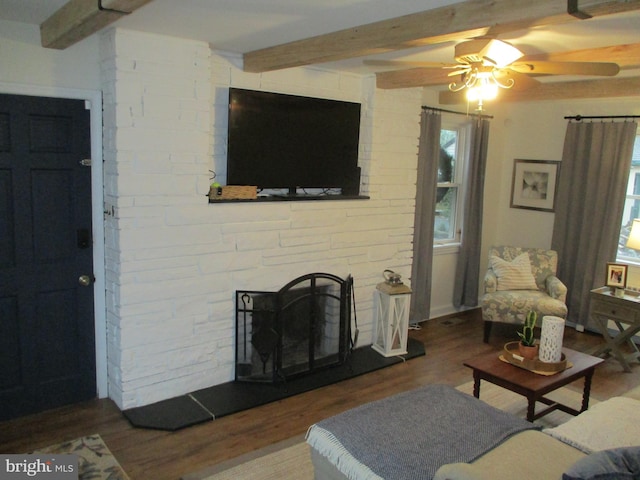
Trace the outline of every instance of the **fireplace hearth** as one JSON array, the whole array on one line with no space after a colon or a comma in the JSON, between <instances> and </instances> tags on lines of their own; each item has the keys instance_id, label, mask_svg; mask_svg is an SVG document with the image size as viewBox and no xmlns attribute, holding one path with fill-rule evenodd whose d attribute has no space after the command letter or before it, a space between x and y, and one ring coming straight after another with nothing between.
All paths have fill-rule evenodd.
<instances>
[{"instance_id":1,"label":"fireplace hearth","mask_svg":"<svg viewBox=\"0 0 640 480\"><path fill-rule=\"evenodd\" d=\"M235 380L242 382L276 383L283 382L342 364L346 361L351 345L351 298L353 283L351 275L345 279L326 273L313 273L296 278L276 292L242 290L236 292L236 359Z\"/></svg>"},{"instance_id":2,"label":"fireplace hearth","mask_svg":"<svg viewBox=\"0 0 640 480\"><path fill-rule=\"evenodd\" d=\"M122 412L134 427L174 431L296 395L388 367L425 354L423 343L409 337L406 356L384 357L367 345L356 348L351 340L350 322L353 281L350 275L345 281L333 275L318 273L297 278L277 292L238 291L236 309L237 336L236 347L236 374L234 380L140 407L129 409Z\"/></svg>"}]
</instances>

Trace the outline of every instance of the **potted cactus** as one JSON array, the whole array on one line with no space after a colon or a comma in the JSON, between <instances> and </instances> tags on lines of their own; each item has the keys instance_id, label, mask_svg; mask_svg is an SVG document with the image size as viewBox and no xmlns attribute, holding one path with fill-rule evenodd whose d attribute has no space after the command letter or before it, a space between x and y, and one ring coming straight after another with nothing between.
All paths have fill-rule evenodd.
<instances>
[{"instance_id":1,"label":"potted cactus","mask_svg":"<svg viewBox=\"0 0 640 480\"><path fill-rule=\"evenodd\" d=\"M534 337L534 331L537 320L537 313L534 311L529 311L524 322L522 331L517 333L520 338L519 346L519 352L522 357L529 359L535 359L538 354L538 350L539 346Z\"/></svg>"}]
</instances>

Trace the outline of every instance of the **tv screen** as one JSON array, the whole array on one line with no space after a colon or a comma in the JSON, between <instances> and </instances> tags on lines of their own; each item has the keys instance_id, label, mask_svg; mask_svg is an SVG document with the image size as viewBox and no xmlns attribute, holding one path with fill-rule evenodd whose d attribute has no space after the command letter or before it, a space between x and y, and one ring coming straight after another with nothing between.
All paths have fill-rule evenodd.
<instances>
[{"instance_id":1,"label":"tv screen","mask_svg":"<svg viewBox=\"0 0 640 480\"><path fill-rule=\"evenodd\" d=\"M360 115L360 103L349 102L231 88L229 95L227 170L227 185L254 185L261 189L287 189L293 194L297 189L314 188L330 189L339 188L356 193L359 185L358 154Z\"/></svg>"}]
</instances>

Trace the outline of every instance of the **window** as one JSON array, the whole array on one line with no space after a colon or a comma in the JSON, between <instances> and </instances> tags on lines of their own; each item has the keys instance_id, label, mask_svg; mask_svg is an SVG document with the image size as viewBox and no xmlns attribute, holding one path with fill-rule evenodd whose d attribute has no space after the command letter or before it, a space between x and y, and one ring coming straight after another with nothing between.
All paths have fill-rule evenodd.
<instances>
[{"instance_id":1,"label":"window","mask_svg":"<svg viewBox=\"0 0 640 480\"><path fill-rule=\"evenodd\" d=\"M438 166L437 193L434 226L434 245L442 245L460 242L460 232L463 215L463 184L468 155L467 140L468 134L468 125L466 121L457 123L447 122L443 121L440 137L440 157Z\"/></svg>"},{"instance_id":2,"label":"window","mask_svg":"<svg viewBox=\"0 0 640 480\"><path fill-rule=\"evenodd\" d=\"M617 259L625 262L640 263L640 252L636 250L630 249L625 247L626 242L629 235L633 220L640 217L640 134L635 139L629 178L626 191L626 196L618 245Z\"/></svg>"}]
</instances>

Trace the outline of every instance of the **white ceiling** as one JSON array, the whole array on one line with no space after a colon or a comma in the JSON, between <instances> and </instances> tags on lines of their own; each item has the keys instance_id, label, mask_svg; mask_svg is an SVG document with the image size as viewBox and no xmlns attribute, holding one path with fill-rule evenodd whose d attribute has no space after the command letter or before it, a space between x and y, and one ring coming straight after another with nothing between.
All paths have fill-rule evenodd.
<instances>
[{"instance_id":1,"label":"white ceiling","mask_svg":"<svg viewBox=\"0 0 640 480\"><path fill-rule=\"evenodd\" d=\"M213 48L229 52L243 53L304 38L426 10L457 2L453 0L181 0L154 0L138 10L116 22L116 26L142 31L207 41ZM527 54L575 50L587 48L640 42L640 11L631 14L613 15L556 26L537 27L527 31L515 32L499 37L512 43ZM0 19L38 25L69 0L0 0ZM386 58L452 62L453 58L453 44L443 44L381 55L377 58ZM363 67L361 58L331 63L328 67L361 72L374 71L374 67Z\"/></svg>"},{"instance_id":2,"label":"white ceiling","mask_svg":"<svg viewBox=\"0 0 640 480\"><path fill-rule=\"evenodd\" d=\"M307 37L417 12L456 2L452 0L403 0L399 1L381 0L155 0L117 22L117 26L143 31L208 41L214 48L231 52L242 53ZM36 24L40 24L69 0L0 0L0 19Z\"/></svg>"}]
</instances>

